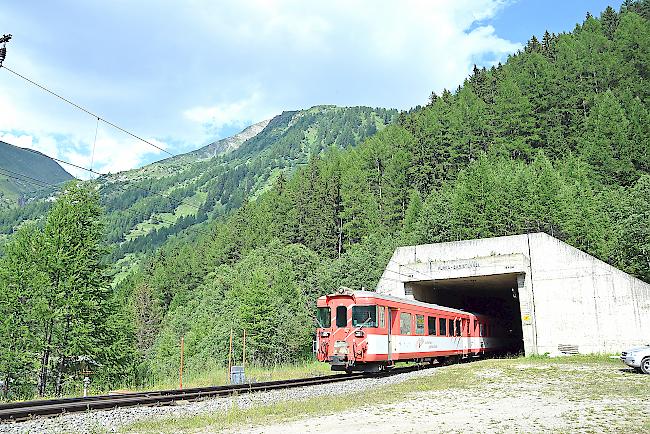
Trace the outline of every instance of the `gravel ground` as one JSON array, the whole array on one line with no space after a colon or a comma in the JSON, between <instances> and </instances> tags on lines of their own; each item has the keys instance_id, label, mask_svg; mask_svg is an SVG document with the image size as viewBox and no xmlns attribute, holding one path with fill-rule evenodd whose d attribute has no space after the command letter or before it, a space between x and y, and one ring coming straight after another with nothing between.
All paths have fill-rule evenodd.
<instances>
[{"instance_id":1,"label":"gravel ground","mask_svg":"<svg viewBox=\"0 0 650 434\"><path fill-rule=\"evenodd\" d=\"M459 433L470 432L493 433L536 433L559 432L598 433L648 433L650 417L650 400L647 396L650 384L649 377L612 366L538 366L515 363L514 370L522 373L512 377L512 371L479 367L473 373L477 379L473 387L460 389L434 390L409 394L406 399L386 404L361 406L349 411L329 413L325 410L320 415L261 426L247 426L233 427L225 432L229 434L253 433L258 434L314 434L340 432L343 426L345 432L371 432L375 434L410 433ZM634 389L633 398L616 396L617 391ZM601 388L593 382L596 377L606 379ZM206 427L199 434L212 434L216 430Z\"/></svg>"},{"instance_id":2,"label":"gravel ground","mask_svg":"<svg viewBox=\"0 0 650 434\"><path fill-rule=\"evenodd\" d=\"M50 418L38 418L33 420L16 423L0 423L0 433L16 434L23 433L90 433L117 432L123 427L139 420L162 417L177 417L188 416L225 411L235 405L242 409L258 405L266 405L289 400L300 400L319 396L348 394L397 383L420 376L434 375L437 369L427 369L420 371L416 371L377 378L366 378L330 384L241 395L227 398L210 398L199 401L170 406L125 408L110 410L102 410L66 415Z\"/></svg>"}]
</instances>

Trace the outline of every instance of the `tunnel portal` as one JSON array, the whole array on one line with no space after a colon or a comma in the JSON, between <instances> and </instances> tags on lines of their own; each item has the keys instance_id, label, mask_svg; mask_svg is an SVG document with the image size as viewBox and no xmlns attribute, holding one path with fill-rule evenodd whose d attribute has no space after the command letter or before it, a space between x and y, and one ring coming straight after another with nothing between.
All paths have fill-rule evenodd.
<instances>
[{"instance_id":1,"label":"tunnel portal","mask_svg":"<svg viewBox=\"0 0 650 434\"><path fill-rule=\"evenodd\" d=\"M650 321L650 285L545 233L527 234L400 247L395 250L377 286L377 292L398 297L423 301L497 317L523 347L525 354L620 353L623 349L648 343L647 325Z\"/></svg>"},{"instance_id":2,"label":"tunnel portal","mask_svg":"<svg viewBox=\"0 0 650 434\"><path fill-rule=\"evenodd\" d=\"M407 285L407 293L411 293L414 300L460 309L468 312L487 315L496 318L517 344L509 350L514 353L524 353L523 334L519 299L518 276L520 283L524 277L518 273L507 273L494 275L412 282Z\"/></svg>"}]
</instances>

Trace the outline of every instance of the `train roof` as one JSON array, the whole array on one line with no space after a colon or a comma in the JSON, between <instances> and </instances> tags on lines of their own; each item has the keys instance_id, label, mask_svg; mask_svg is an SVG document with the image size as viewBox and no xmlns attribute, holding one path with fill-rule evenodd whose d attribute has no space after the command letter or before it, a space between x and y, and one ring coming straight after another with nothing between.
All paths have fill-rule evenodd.
<instances>
[{"instance_id":1,"label":"train roof","mask_svg":"<svg viewBox=\"0 0 650 434\"><path fill-rule=\"evenodd\" d=\"M368 297L377 298L389 301L400 302L427 308L433 308L443 310L449 312L466 314L481 315L459 309L452 308L445 306L429 303L408 299L406 299L379 293L373 291L361 290L351 290L353 291L348 291L342 294L336 293L329 296L339 296L352 295L355 297Z\"/></svg>"}]
</instances>

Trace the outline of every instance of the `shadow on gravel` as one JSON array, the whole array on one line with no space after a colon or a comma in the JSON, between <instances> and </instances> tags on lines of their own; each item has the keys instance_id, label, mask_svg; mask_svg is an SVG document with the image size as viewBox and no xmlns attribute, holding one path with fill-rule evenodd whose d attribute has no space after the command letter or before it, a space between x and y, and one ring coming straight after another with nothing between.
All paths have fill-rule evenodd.
<instances>
[{"instance_id":1,"label":"shadow on gravel","mask_svg":"<svg viewBox=\"0 0 650 434\"><path fill-rule=\"evenodd\" d=\"M620 372L628 374L631 374L646 375L639 371L633 368L620 368L619 371Z\"/></svg>"}]
</instances>

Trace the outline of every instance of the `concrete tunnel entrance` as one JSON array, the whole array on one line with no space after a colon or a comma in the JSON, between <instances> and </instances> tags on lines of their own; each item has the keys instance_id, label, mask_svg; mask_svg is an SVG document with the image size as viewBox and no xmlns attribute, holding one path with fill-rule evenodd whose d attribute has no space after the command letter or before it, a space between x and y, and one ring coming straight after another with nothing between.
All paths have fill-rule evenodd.
<instances>
[{"instance_id":1,"label":"concrete tunnel entrance","mask_svg":"<svg viewBox=\"0 0 650 434\"><path fill-rule=\"evenodd\" d=\"M619 353L623 347L633 347L647 341L650 318L650 285L545 233L532 233L509 236L397 247L377 285L377 292L402 298L419 300L495 316L508 325L520 351L522 344L526 355L545 354L564 354Z\"/></svg>"},{"instance_id":2,"label":"concrete tunnel entrance","mask_svg":"<svg viewBox=\"0 0 650 434\"><path fill-rule=\"evenodd\" d=\"M497 318L516 343L509 351L524 354L524 344L518 283L518 276L524 276L520 273L501 274L414 282L409 282L406 286L411 292L415 300L456 308L475 313L488 315Z\"/></svg>"}]
</instances>

